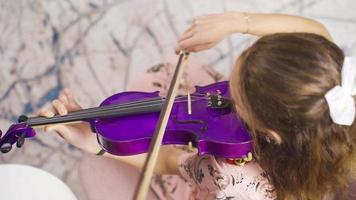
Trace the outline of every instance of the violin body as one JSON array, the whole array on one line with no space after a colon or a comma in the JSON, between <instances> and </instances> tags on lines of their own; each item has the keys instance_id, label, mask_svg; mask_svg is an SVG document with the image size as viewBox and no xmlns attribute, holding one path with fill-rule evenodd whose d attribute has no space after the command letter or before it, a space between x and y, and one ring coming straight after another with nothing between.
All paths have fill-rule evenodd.
<instances>
[{"instance_id":1,"label":"violin body","mask_svg":"<svg viewBox=\"0 0 356 200\"><path fill-rule=\"evenodd\" d=\"M20 117L20 122L11 126L8 131L0 140L0 146L3 153L10 150L14 143L19 147L23 146L24 138L34 137L36 135L34 127L58 123L64 123L76 121L84 121L90 124L93 130L97 135L98 142L104 150L112 154L123 156L138 154L147 152L157 123L162 106L164 102L164 98L160 97L158 92L146 93L148 92L123 92L114 95L103 101L99 107L95 108L86 109L68 114L68 116L56 116L52 118L37 117L29 118ZM196 86L196 90L193 94L185 96L177 96L172 109L162 142L163 145L175 144L186 145L190 143L198 149L199 154L211 154L219 157L230 158L241 158L246 156L252 149L252 141L247 130L236 114L230 95L228 82L219 82L205 86Z\"/></svg>"}]
</instances>

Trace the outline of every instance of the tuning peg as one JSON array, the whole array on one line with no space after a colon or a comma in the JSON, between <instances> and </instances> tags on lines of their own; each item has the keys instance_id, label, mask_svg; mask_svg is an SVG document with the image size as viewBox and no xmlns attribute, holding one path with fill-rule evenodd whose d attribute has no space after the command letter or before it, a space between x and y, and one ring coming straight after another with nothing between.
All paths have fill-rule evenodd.
<instances>
[{"instance_id":1,"label":"tuning peg","mask_svg":"<svg viewBox=\"0 0 356 200\"><path fill-rule=\"evenodd\" d=\"M25 138L26 134L24 133L22 133L17 140L16 145L17 148L21 148L23 145L25 141Z\"/></svg>"},{"instance_id":2,"label":"tuning peg","mask_svg":"<svg viewBox=\"0 0 356 200\"><path fill-rule=\"evenodd\" d=\"M5 143L0 147L0 151L3 153L7 153L12 149L12 145L9 143Z\"/></svg>"},{"instance_id":3,"label":"tuning peg","mask_svg":"<svg viewBox=\"0 0 356 200\"><path fill-rule=\"evenodd\" d=\"M19 123L26 122L28 119L28 117L24 115L20 115L22 116L19 116L18 121Z\"/></svg>"}]
</instances>

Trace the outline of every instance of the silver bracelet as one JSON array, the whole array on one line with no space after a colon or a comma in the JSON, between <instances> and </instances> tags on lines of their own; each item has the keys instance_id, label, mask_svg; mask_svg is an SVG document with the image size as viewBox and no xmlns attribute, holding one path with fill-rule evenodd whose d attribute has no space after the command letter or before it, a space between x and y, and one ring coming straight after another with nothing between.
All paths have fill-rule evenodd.
<instances>
[{"instance_id":1,"label":"silver bracelet","mask_svg":"<svg viewBox=\"0 0 356 200\"><path fill-rule=\"evenodd\" d=\"M251 15L247 15L249 14L245 12L241 13L243 14L243 17L245 21L246 25L246 29L243 33L242 31L243 34L248 34L249 33L250 23L250 19L251 21L250 16Z\"/></svg>"}]
</instances>

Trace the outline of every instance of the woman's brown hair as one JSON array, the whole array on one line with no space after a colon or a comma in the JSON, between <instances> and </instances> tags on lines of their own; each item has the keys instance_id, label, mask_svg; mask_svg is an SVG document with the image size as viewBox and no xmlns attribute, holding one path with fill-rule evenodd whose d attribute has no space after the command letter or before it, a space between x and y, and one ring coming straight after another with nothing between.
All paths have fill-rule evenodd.
<instances>
[{"instance_id":1,"label":"woman's brown hair","mask_svg":"<svg viewBox=\"0 0 356 200\"><path fill-rule=\"evenodd\" d=\"M262 37L246 50L240 56L233 71L230 83L232 93L239 115L246 123L254 140L254 150L255 156L260 165L266 172L275 189L278 199L322 199L324 195L337 189L345 186L356 158L355 151L356 132L355 125L350 127L338 125L331 120L327 103L324 96L328 90L341 83L341 69L344 58L343 52L338 46L319 35L304 33L280 33ZM268 142L265 137L270 130L276 132L282 139L282 143Z\"/></svg>"}]
</instances>

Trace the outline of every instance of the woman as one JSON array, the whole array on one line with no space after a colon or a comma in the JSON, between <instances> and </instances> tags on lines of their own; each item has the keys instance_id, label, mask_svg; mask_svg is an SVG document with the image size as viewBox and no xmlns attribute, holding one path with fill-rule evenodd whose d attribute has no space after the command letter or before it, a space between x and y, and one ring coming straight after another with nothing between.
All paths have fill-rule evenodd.
<instances>
[{"instance_id":1,"label":"woman","mask_svg":"<svg viewBox=\"0 0 356 200\"><path fill-rule=\"evenodd\" d=\"M209 15L196 18L192 26L181 36L176 50L199 51L211 48L232 33L242 33L263 36L243 53L237 60L230 78L230 86L238 113L248 126L254 141L254 160L242 167L230 164L224 159L208 155L202 156L171 147L162 147L155 171L159 174L179 174L192 185L189 196L190 199L321 199L340 188L345 186L355 160L355 123L348 117L347 123L339 119L344 117L342 112L335 116L340 102L331 100L330 96L346 96L351 109L354 109L353 91L344 90L341 84L345 79L341 75L349 72L352 76L350 83L352 90L356 85L352 80L356 75L353 70L354 60L344 58L343 51L333 43L330 35L322 24L302 17L283 15L230 12L229 13ZM87 124L79 125L51 126L46 128L59 132L68 142L93 154L101 151ZM59 98L53 102L54 113L49 109L42 109L40 115L50 117L57 113L64 115L71 111L81 109L69 91L64 91ZM138 168L142 167L145 155L126 157L113 156L105 153L106 156L123 161ZM177 194L176 199L181 199Z\"/></svg>"}]
</instances>

